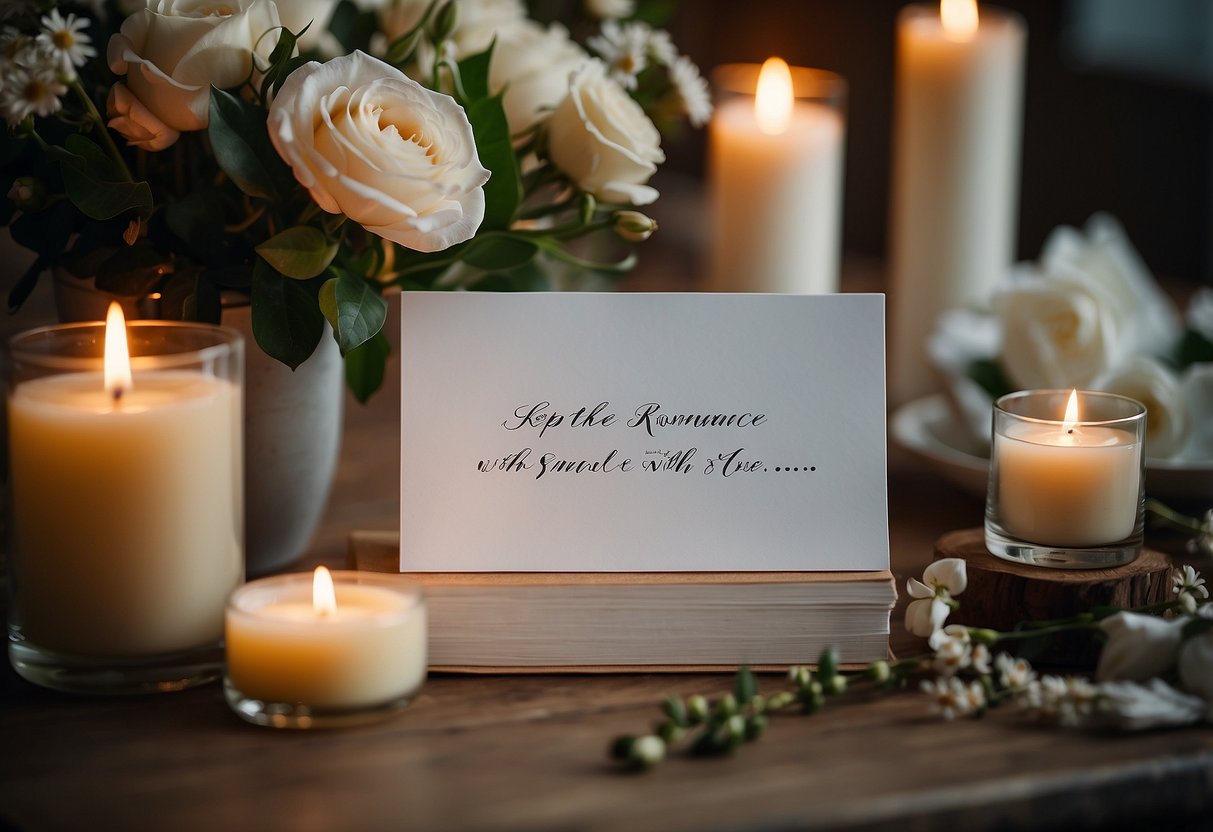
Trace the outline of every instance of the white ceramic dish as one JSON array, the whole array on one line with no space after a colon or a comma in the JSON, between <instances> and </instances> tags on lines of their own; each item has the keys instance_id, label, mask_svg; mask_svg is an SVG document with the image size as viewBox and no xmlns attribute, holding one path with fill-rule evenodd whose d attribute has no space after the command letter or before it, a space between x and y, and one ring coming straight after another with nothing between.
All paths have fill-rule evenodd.
<instances>
[{"instance_id":1,"label":"white ceramic dish","mask_svg":"<svg viewBox=\"0 0 1213 832\"><path fill-rule=\"evenodd\" d=\"M890 419L890 432L896 442L947 480L977 496L984 497L987 488L988 466L988 449L973 440L964 428L958 425L943 394L939 394L913 401L897 409ZM1168 503L1181 504L1199 503L1205 508L1213 507L1213 462L1181 462L1151 459L1147 464L1147 494Z\"/></svg>"}]
</instances>

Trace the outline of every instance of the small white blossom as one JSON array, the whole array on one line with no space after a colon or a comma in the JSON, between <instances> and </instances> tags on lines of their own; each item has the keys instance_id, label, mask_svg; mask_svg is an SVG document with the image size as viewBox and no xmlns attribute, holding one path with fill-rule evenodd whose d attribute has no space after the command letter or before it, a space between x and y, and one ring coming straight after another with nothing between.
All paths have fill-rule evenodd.
<instances>
[{"instance_id":1,"label":"small white blossom","mask_svg":"<svg viewBox=\"0 0 1213 832\"><path fill-rule=\"evenodd\" d=\"M707 123L713 111L713 107L707 82L701 75L696 65L687 57L681 56L669 65L671 82L682 104L682 108L693 127L700 127Z\"/></svg>"},{"instance_id":2,"label":"small white blossom","mask_svg":"<svg viewBox=\"0 0 1213 832\"><path fill-rule=\"evenodd\" d=\"M611 76L627 89L635 89L637 85L637 75L649 65L647 61L650 27L642 23L621 24L609 19L604 23L600 34L588 38L586 42L587 47L600 56L607 66Z\"/></svg>"},{"instance_id":3,"label":"small white blossom","mask_svg":"<svg viewBox=\"0 0 1213 832\"><path fill-rule=\"evenodd\" d=\"M70 78L75 77L75 68L84 65L89 58L97 56L96 50L91 44L91 38L83 31L89 24L89 20L72 14L63 17L57 9L53 9L41 19L43 30L38 36L38 41L55 55L61 70Z\"/></svg>"},{"instance_id":4,"label":"small white blossom","mask_svg":"<svg viewBox=\"0 0 1213 832\"><path fill-rule=\"evenodd\" d=\"M950 598L963 592L967 585L967 574L965 560L958 558L946 558L934 562L925 569L922 581L911 577L907 582L907 592L914 600L907 606L905 614L905 626L912 634L922 637L929 637L942 628L950 609L948 603Z\"/></svg>"},{"instance_id":5,"label":"small white blossom","mask_svg":"<svg viewBox=\"0 0 1213 832\"><path fill-rule=\"evenodd\" d=\"M648 35L648 41L647 45L648 53L656 63L667 66L672 66L679 56L676 48L669 33L663 30L654 30L650 29Z\"/></svg>"},{"instance_id":6,"label":"small white blossom","mask_svg":"<svg viewBox=\"0 0 1213 832\"><path fill-rule=\"evenodd\" d=\"M932 664L937 672L945 676L953 676L971 665L972 646L960 638L952 636L947 636L939 641Z\"/></svg>"},{"instance_id":7,"label":"small white blossom","mask_svg":"<svg viewBox=\"0 0 1213 832\"><path fill-rule=\"evenodd\" d=\"M1009 654L1004 652L995 657L994 664L999 674L999 684L1005 689L1021 694L1030 694L1030 688L1037 678L1037 674L1025 659L1013 657Z\"/></svg>"},{"instance_id":8,"label":"small white blossom","mask_svg":"<svg viewBox=\"0 0 1213 832\"><path fill-rule=\"evenodd\" d=\"M0 31L0 68L5 70L13 64L25 64L25 52L34 45L34 39L12 26L4 26Z\"/></svg>"},{"instance_id":9,"label":"small white blossom","mask_svg":"<svg viewBox=\"0 0 1213 832\"><path fill-rule=\"evenodd\" d=\"M13 66L8 68L5 75L3 88L0 92L0 113L11 128L15 127L31 114L46 117L58 111L62 104L60 97L67 92L67 87L54 67L36 65L31 67Z\"/></svg>"},{"instance_id":10,"label":"small white blossom","mask_svg":"<svg viewBox=\"0 0 1213 832\"><path fill-rule=\"evenodd\" d=\"M1185 612L1189 614L1194 613L1201 602L1209 597L1209 592L1204 578L1190 565L1184 565L1180 571L1174 573L1172 577L1172 587L1177 596L1177 600Z\"/></svg>"},{"instance_id":11,"label":"small white blossom","mask_svg":"<svg viewBox=\"0 0 1213 832\"><path fill-rule=\"evenodd\" d=\"M923 679L919 688L932 699L928 708L932 714L940 716L944 719L949 720L978 711L985 707L986 701L984 690L980 682L975 680L967 685L961 680L953 676L938 678L932 681Z\"/></svg>"},{"instance_id":12,"label":"small white blossom","mask_svg":"<svg viewBox=\"0 0 1213 832\"><path fill-rule=\"evenodd\" d=\"M1074 676L1062 677L1046 675L1039 680L1039 686L1034 689L1029 699L1029 705L1039 718L1069 727L1077 726L1093 713L1099 692L1097 687L1083 678Z\"/></svg>"},{"instance_id":13,"label":"small white blossom","mask_svg":"<svg viewBox=\"0 0 1213 832\"><path fill-rule=\"evenodd\" d=\"M980 643L973 646L970 659L973 670L982 675L989 675L991 672L991 655L989 650L986 645Z\"/></svg>"}]
</instances>

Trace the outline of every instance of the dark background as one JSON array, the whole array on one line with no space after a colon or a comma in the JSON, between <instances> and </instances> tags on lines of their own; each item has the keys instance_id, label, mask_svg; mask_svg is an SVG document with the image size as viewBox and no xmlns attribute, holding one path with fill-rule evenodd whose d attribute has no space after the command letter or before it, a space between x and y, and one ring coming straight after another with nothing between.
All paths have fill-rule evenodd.
<instances>
[{"instance_id":1,"label":"dark background","mask_svg":"<svg viewBox=\"0 0 1213 832\"><path fill-rule=\"evenodd\" d=\"M1213 113L1213 3L1203 0L1006 0L997 4L1020 13L1028 28L1018 258L1035 259L1048 232L1059 224L1081 225L1094 211L1105 210L1118 217L1151 268L1158 274L1207 282L1213 280L1211 125ZM669 25L676 44L708 73L714 65L736 61L757 62L776 54L795 64L840 72L849 81L844 238L844 249L882 257L886 250L895 18L904 3L892 0L683 0ZM667 145L668 167L702 176L705 131L697 131Z\"/></svg>"}]
</instances>

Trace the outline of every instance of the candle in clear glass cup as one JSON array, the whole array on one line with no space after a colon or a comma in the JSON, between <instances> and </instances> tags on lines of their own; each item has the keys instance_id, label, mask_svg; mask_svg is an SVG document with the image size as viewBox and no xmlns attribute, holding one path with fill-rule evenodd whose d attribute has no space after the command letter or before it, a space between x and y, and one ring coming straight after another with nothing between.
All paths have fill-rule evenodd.
<instances>
[{"instance_id":1,"label":"candle in clear glass cup","mask_svg":"<svg viewBox=\"0 0 1213 832\"><path fill-rule=\"evenodd\" d=\"M717 291L803 293L829 293L838 289L845 124L845 81L834 73L789 66L774 57L761 66L736 64L717 67L712 76L720 99L709 128L709 177L713 222L709 289Z\"/></svg>"},{"instance_id":2,"label":"candle in clear glass cup","mask_svg":"<svg viewBox=\"0 0 1213 832\"><path fill-rule=\"evenodd\" d=\"M128 356L125 335L129 330L118 312L103 330L100 324L69 325L26 333L12 341L8 414L13 600L10 611L10 657L20 673L36 682L73 689L158 689L155 658L219 646L226 598L243 579L243 529L240 343L238 334L206 325L142 322L130 325L136 355ZM141 669L103 674L106 662ZM105 340L104 357L83 355Z\"/></svg>"}]
</instances>

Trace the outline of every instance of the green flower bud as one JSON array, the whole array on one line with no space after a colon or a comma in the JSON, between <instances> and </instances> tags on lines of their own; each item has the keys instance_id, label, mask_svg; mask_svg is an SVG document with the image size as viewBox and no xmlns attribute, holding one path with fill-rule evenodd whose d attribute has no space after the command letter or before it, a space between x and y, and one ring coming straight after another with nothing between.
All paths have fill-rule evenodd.
<instances>
[{"instance_id":1,"label":"green flower bud","mask_svg":"<svg viewBox=\"0 0 1213 832\"><path fill-rule=\"evenodd\" d=\"M839 674L826 679L822 686L823 692L829 695L839 695L846 691L847 687L847 677Z\"/></svg>"},{"instance_id":2,"label":"green flower bud","mask_svg":"<svg viewBox=\"0 0 1213 832\"><path fill-rule=\"evenodd\" d=\"M701 723L707 720L710 714L710 708L705 696L696 694L689 697L686 701L686 707L688 718L691 724L696 724Z\"/></svg>"},{"instance_id":3,"label":"green flower bud","mask_svg":"<svg viewBox=\"0 0 1213 832\"><path fill-rule=\"evenodd\" d=\"M968 634L973 642L989 646L994 644L998 641L999 635L997 631L985 628L968 628Z\"/></svg>"},{"instance_id":4,"label":"green flower bud","mask_svg":"<svg viewBox=\"0 0 1213 832\"><path fill-rule=\"evenodd\" d=\"M738 706L735 696L731 693L726 693L719 701L716 708L716 716L725 718L730 717L736 714L738 710Z\"/></svg>"},{"instance_id":5,"label":"green flower bud","mask_svg":"<svg viewBox=\"0 0 1213 832\"><path fill-rule=\"evenodd\" d=\"M837 674L838 670L838 652L833 648L828 648L823 651L818 660L818 675L824 678L829 678Z\"/></svg>"},{"instance_id":6,"label":"green flower bud","mask_svg":"<svg viewBox=\"0 0 1213 832\"><path fill-rule=\"evenodd\" d=\"M868 677L874 681L882 684L888 681L891 675L891 669L889 663L884 660L879 660L869 665L867 672Z\"/></svg>"},{"instance_id":7,"label":"green flower bud","mask_svg":"<svg viewBox=\"0 0 1213 832\"><path fill-rule=\"evenodd\" d=\"M386 62L398 67L410 63L424 35L423 28L417 28L399 37L391 43L385 56Z\"/></svg>"},{"instance_id":8,"label":"green flower bud","mask_svg":"<svg viewBox=\"0 0 1213 832\"><path fill-rule=\"evenodd\" d=\"M629 761L640 768L650 768L665 758L666 744L659 736L647 735L635 739L631 746L628 757Z\"/></svg>"},{"instance_id":9,"label":"green flower bud","mask_svg":"<svg viewBox=\"0 0 1213 832\"><path fill-rule=\"evenodd\" d=\"M754 714L746 720L745 731L745 736L748 741L757 740L765 731L768 724L768 719L765 715L759 714Z\"/></svg>"},{"instance_id":10,"label":"green flower bud","mask_svg":"<svg viewBox=\"0 0 1213 832\"><path fill-rule=\"evenodd\" d=\"M597 206L596 198L591 193L583 193L581 199L579 207L579 220L582 225L588 224L593 220L593 216Z\"/></svg>"},{"instance_id":11,"label":"green flower bud","mask_svg":"<svg viewBox=\"0 0 1213 832\"><path fill-rule=\"evenodd\" d=\"M802 666L791 666L788 672L789 680L799 688L804 688L808 686L812 677L809 668Z\"/></svg>"},{"instance_id":12,"label":"green flower bud","mask_svg":"<svg viewBox=\"0 0 1213 832\"><path fill-rule=\"evenodd\" d=\"M658 227L657 222L641 212L630 210L617 211L613 216L613 229L618 236L628 242L638 243L648 239Z\"/></svg>"},{"instance_id":13,"label":"green flower bud","mask_svg":"<svg viewBox=\"0 0 1213 832\"><path fill-rule=\"evenodd\" d=\"M436 42L440 42L449 39L458 24L458 10L454 0L448 0L437 12L433 29L433 37Z\"/></svg>"},{"instance_id":14,"label":"green flower bud","mask_svg":"<svg viewBox=\"0 0 1213 832\"><path fill-rule=\"evenodd\" d=\"M767 698L760 694L755 694L751 699L750 703L753 713L760 714L765 711L767 704Z\"/></svg>"},{"instance_id":15,"label":"green flower bud","mask_svg":"<svg viewBox=\"0 0 1213 832\"><path fill-rule=\"evenodd\" d=\"M778 711L790 705L795 699L795 695L790 692L782 691L771 696L766 703L766 711Z\"/></svg>"},{"instance_id":16,"label":"green flower bud","mask_svg":"<svg viewBox=\"0 0 1213 832\"><path fill-rule=\"evenodd\" d=\"M609 754L613 759L628 759L635 741L634 736L618 736L612 743L610 747Z\"/></svg>"},{"instance_id":17,"label":"green flower bud","mask_svg":"<svg viewBox=\"0 0 1213 832\"><path fill-rule=\"evenodd\" d=\"M657 734L667 745L671 745L682 739L685 734L685 729L670 719L659 724L657 728Z\"/></svg>"},{"instance_id":18,"label":"green flower bud","mask_svg":"<svg viewBox=\"0 0 1213 832\"><path fill-rule=\"evenodd\" d=\"M731 742L735 740L738 744L745 738L746 732L746 719L742 716L737 714L728 718L725 723L725 728L729 736Z\"/></svg>"},{"instance_id":19,"label":"green flower bud","mask_svg":"<svg viewBox=\"0 0 1213 832\"><path fill-rule=\"evenodd\" d=\"M673 722L679 726L684 726L688 725L687 713L686 708L683 702L680 698L671 696L666 698L663 703L663 711L669 718Z\"/></svg>"},{"instance_id":20,"label":"green flower bud","mask_svg":"<svg viewBox=\"0 0 1213 832\"><path fill-rule=\"evenodd\" d=\"M17 207L26 211L37 211L46 206L46 190L45 185L39 178L32 176L21 176L14 181L8 193L9 200Z\"/></svg>"}]
</instances>

